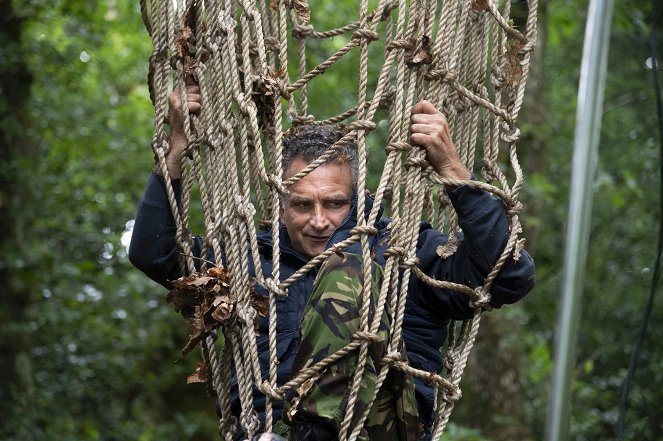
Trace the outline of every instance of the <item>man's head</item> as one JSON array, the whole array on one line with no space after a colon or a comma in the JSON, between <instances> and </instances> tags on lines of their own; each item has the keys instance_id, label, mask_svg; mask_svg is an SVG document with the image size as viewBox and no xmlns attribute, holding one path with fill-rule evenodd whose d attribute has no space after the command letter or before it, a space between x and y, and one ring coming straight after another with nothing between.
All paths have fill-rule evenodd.
<instances>
[{"instance_id":1,"label":"man's head","mask_svg":"<svg viewBox=\"0 0 663 441\"><path fill-rule=\"evenodd\" d=\"M331 235L346 217L351 207L353 190L356 186L357 172L357 149L355 144L350 143L341 146L332 157L300 181L290 187L290 194L283 198L280 214L281 220L285 225L294 248L307 257L313 257L322 252ZM284 139L283 161L284 179L292 177L321 155L345 134L340 130L330 125L306 125L291 129Z\"/></svg>"}]
</instances>

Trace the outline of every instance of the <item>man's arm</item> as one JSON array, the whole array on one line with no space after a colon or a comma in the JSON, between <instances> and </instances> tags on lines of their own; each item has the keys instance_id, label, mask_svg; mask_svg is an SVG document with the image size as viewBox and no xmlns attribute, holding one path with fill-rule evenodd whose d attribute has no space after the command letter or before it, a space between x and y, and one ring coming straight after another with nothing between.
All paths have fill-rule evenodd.
<instances>
[{"instance_id":1,"label":"man's arm","mask_svg":"<svg viewBox=\"0 0 663 441\"><path fill-rule=\"evenodd\" d=\"M459 236L460 241L454 254L446 258L439 257L437 250L447 244L447 236L430 228L421 232L418 239L417 252L420 261L419 268L428 275L437 279L465 285L474 288L481 286L504 250L509 237L509 224L502 202L485 191L467 186L461 186L447 191L458 215L459 225L463 231ZM533 288L535 281L535 273L534 262L527 252L523 250L516 261L510 254L490 288L491 298L490 305L497 308L518 301ZM411 286L417 293L412 298L427 311L433 311L437 320L470 318L474 311L469 305L470 298L465 294L455 291L432 288L417 280L415 287Z\"/></svg>"},{"instance_id":2,"label":"man's arm","mask_svg":"<svg viewBox=\"0 0 663 441\"><path fill-rule=\"evenodd\" d=\"M179 277L178 256L179 251L175 241L176 226L168 200L164 180L161 174L161 168L157 165L149 179L143 195L138 205L129 252L130 261L153 280L169 289L173 286L169 282ZM182 155L188 143L184 132L184 119L180 91L177 87L169 96L169 116L170 128L169 143L170 147L166 157L166 163L177 201L179 207L181 192L180 184ZM201 98L198 86L191 85L186 87L187 103L190 113L197 114L201 111Z\"/></svg>"},{"instance_id":3,"label":"man's arm","mask_svg":"<svg viewBox=\"0 0 663 441\"><path fill-rule=\"evenodd\" d=\"M175 237L177 229L176 224L170 209L163 177L153 172L148 180L144 193L138 204L129 250L129 258L133 265L142 271L150 278L168 289L172 288L170 281L179 278L178 253ZM178 205L180 200L180 181L174 178L172 182Z\"/></svg>"},{"instance_id":4,"label":"man's arm","mask_svg":"<svg viewBox=\"0 0 663 441\"><path fill-rule=\"evenodd\" d=\"M463 231L462 239L455 253L444 260L437 253L438 247L445 245L447 237L432 229L421 231L418 244L419 267L427 274L439 280L445 280L473 287L481 286L506 246L509 235L508 219L502 202L485 191L465 185L445 188L458 215L459 225ZM412 108L411 141L421 145L426 149L428 161L443 178L467 180L472 178L471 172L461 163L451 137L446 119L433 105L423 100ZM517 301L533 288L535 282L533 261L526 251L521 251L517 261L510 255L491 288L491 305L497 307ZM473 312L466 295L458 292L419 286L421 293L415 295L417 303L432 311L441 319L461 319L470 317Z\"/></svg>"}]
</instances>

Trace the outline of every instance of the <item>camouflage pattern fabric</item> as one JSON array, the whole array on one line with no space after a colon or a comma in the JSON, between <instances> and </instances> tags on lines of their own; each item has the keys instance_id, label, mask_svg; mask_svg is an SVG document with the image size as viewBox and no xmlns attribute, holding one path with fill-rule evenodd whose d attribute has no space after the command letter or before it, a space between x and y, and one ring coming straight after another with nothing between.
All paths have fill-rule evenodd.
<instances>
[{"instance_id":1,"label":"camouflage pattern fabric","mask_svg":"<svg viewBox=\"0 0 663 441\"><path fill-rule=\"evenodd\" d=\"M346 253L342 256L333 254L322 266L307 304L301 326L301 341L293 366L293 377L302 369L309 367L344 347L361 328L360 317L361 300L359 295L363 285L362 256ZM304 383L285 407L284 417L289 424L307 424L323 427L337 435L344 417L351 387L357 366L359 349L356 349L323 370L319 377ZM363 440L405 441L417 439L419 422L413 380L410 376L392 368L378 393L358 439ZM374 393L377 379L388 345L390 318L386 310L382 315L378 333L379 339L368 346L368 355L355 407L352 427L356 427L358 420L364 413ZM382 274L382 266L372 263L372 301L370 306L369 322L373 317Z\"/></svg>"}]
</instances>

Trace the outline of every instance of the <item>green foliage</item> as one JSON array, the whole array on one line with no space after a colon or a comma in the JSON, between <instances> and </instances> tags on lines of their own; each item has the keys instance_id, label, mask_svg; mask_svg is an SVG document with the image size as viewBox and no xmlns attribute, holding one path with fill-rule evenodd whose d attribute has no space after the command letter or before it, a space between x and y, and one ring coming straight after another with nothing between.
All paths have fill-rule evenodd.
<instances>
[{"instance_id":1,"label":"green foliage","mask_svg":"<svg viewBox=\"0 0 663 441\"><path fill-rule=\"evenodd\" d=\"M15 416L0 427L0 439L142 440L217 439L213 404L199 387L184 385L195 359L173 363L186 339L185 326L164 302L165 292L129 266L125 245L136 205L153 160L149 148L153 122L145 78L151 45L141 20L138 1L87 2L70 0L12 2L14 12L24 19L22 41L0 41L0 63L4 68L26 62L33 84L20 114L0 122L2 129L21 139L21 152L0 165L0 176L11 176L17 183L10 210L15 226L11 243L2 249L2 266L10 271L8 290L26 293L24 315L0 323L3 340L20 339L24 349L12 360L21 376ZM651 72L647 67L650 1L629 0L615 5L590 245L574 386L572 440L613 439L619 396L651 278L658 227L658 144ZM547 146L527 173L526 206L541 207L524 218L526 233L531 235L539 279L535 292L505 322L522 324L518 333L508 336L503 345L518 352L525 413L519 423L541 439L546 416L562 260L561 248L566 224L578 79L587 0L549 0L543 10L543 124L524 113L521 117L523 135ZM661 439L663 398L655 385L663 382L663 355L657 341L663 337L661 308L655 311L630 398L626 439ZM308 111L319 117L333 116L356 104L357 53L312 83ZM316 4L312 12L316 28L329 29L351 21L352 1ZM500 440L499 433L481 433L469 417L451 424L444 440ZM342 36L308 47L308 70L346 42ZM494 422L513 425L510 415L490 415ZM372 170L379 172L381 156L372 155ZM0 311L6 317L13 305L2 303ZM0 108L5 115L9 101L2 98ZM374 188L378 177L374 172L368 186ZM373 82L377 66L370 66ZM519 146L527 158L527 145Z\"/></svg>"},{"instance_id":2,"label":"green foliage","mask_svg":"<svg viewBox=\"0 0 663 441\"><path fill-rule=\"evenodd\" d=\"M138 2L32 2L15 5L15 11L25 17L20 51L34 77L30 96L25 96L26 120L22 135L30 149L14 159L25 194L21 210L13 213L18 223L27 226L19 231L17 242L2 257L13 268L13 282L31 294L26 321L2 329L28 338L27 357L23 363L31 387L24 393L32 411L0 429L1 439L17 439L10 434L21 432L26 439L210 439L216 430L212 400L205 399L200 388L184 386L186 375L193 370L192 362L174 364L186 330L163 300L165 293L131 268L126 255L126 235L151 162L149 147L153 114L145 80L151 42L142 27Z\"/></svg>"},{"instance_id":3,"label":"green foliage","mask_svg":"<svg viewBox=\"0 0 663 441\"><path fill-rule=\"evenodd\" d=\"M473 429L469 429L450 422L448 426L442 439L446 441L489 441L489 439L481 435L480 431Z\"/></svg>"},{"instance_id":4,"label":"green foliage","mask_svg":"<svg viewBox=\"0 0 663 441\"><path fill-rule=\"evenodd\" d=\"M649 288L659 223L658 192L658 146L654 91L651 70L646 68L645 61L650 55L649 40L651 1L615 2L603 115L598 167L594 185L594 200L591 235L582 305L583 314L578 335L577 358L573 391L571 438L579 440L614 439L621 389ZM549 380L544 381L550 372L550 354L556 317L563 255L559 246L563 243L567 212L572 153L575 106L584 24L578 20L579 11L586 15L587 2L574 2L571 8L558 7L558 2L549 2L545 49L547 126L540 128L548 146L544 169L530 176L528 190L530 197L545 208L540 217L527 219L529 226L543 230L537 236L535 259L537 263L538 285L535 292L525 303L530 316L527 335L521 340L530 356L525 380L529 393L533 423L543 437ZM631 393L627 424L626 439L661 439L660 395L650 388L660 376L661 349L654 343L661 337L660 312L655 312Z\"/></svg>"}]
</instances>

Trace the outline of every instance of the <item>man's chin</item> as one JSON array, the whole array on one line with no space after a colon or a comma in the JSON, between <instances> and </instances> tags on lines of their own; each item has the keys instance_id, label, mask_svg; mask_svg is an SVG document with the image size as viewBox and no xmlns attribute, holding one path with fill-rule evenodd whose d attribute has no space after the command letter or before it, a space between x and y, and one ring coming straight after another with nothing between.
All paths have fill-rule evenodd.
<instances>
[{"instance_id":1,"label":"man's chin","mask_svg":"<svg viewBox=\"0 0 663 441\"><path fill-rule=\"evenodd\" d=\"M317 256L322 253L325 249L324 246L317 246L315 247L310 247L307 251L307 253L306 253L309 258L313 258Z\"/></svg>"}]
</instances>

